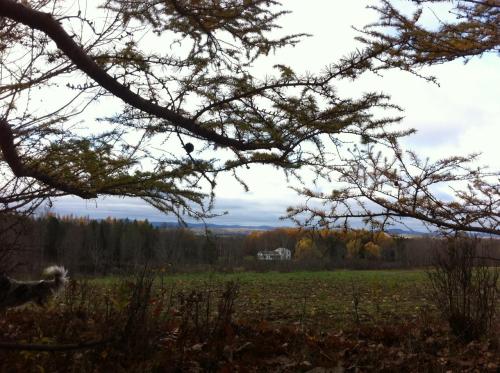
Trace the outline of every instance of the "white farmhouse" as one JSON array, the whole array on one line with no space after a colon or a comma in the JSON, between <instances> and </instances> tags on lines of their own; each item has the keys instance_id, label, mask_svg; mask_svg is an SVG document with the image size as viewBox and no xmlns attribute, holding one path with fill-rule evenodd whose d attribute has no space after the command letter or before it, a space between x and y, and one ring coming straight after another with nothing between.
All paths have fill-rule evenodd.
<instances>
[{"instance_id":1,"label":"white farmhouse","mask_svg":"<svg viewBox=\"0 0 500 373\"><path fill-rule=\"evenodd\" d=\"M262 251L258 252L257 257L260 260L290 260L291 258L291 252L289 249L283 248L278 248L272 251Z\"/></svg>"}]
</instances>

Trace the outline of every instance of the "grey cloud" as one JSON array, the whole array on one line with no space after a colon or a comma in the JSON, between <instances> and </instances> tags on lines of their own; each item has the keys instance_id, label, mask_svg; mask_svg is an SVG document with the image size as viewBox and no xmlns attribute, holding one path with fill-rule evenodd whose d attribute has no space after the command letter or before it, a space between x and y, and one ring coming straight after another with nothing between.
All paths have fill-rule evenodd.
<instances>
[{"instance_id":1,"label":"grey cloud","mask_svg":"<svg viewBox=\"0 0 500 373\"><path fill-rule=\"evenodd\" d=\"M416 147L420 149L425 148L432 148L437 146L454 145L458 145L462 131L456 130L450 130L449 126L445 126L440 123L436 123L435 125L426 127L419 129L417 133L404 139L403 143L407 145L411 148Z\"/></svg>"},{"instance_id":2,"label":"grey cloud","mask_svg":"<svg viewBox=\"0 0 500 373\"><path fill-rule=\"evenodd\" d=\"M140 199L108 197L88 202L75 197L66 197L55 200L52 212L62 215L87 216L92 219L103 219L109 217L121 219L131 219L155 221L176 221L175 216L163 214L148 205ZM228 210L228 214L210 219L210 223L225 225L258 226L264 225L277 227L294 225L291 221L280 219L285 213L287 207L298 203L300 201L260 200L256 202L248 199L226 198L217 198L214 213L221 213ZM397 224L394 228L411 229L418 231L426 231L422 223L412 219L405 219L405 226ZM351 222L352 228L362 228L363 224L360 218ZM194 222L187 219L188 222Z\"/></svg>"},{"instance_id":3,"label":"grey cloud","mask_svg":"<svg viewBox=\"0 0 500 373\"><path fill-rule=\"evenodd\" d=\"M163 214L148 205L140 199L124 198L115 198L113 197L96 199L91 202L82 200L75 197L66 197L55 200L51 211L61 215L87 216L96 219L100 219L108 217L136 219L147 219L151 221L175 221L175 216ZM213 218L210 222L217 224L262 225L279 226L290 225L289 222L283 221L279 219L285 212L287 206L291 204L283 201L262 201L256 202L243 199L227 198L218 198L216 201L214 212L219 213L228 212L228 214Z\"/></svg>"}]
</instances>

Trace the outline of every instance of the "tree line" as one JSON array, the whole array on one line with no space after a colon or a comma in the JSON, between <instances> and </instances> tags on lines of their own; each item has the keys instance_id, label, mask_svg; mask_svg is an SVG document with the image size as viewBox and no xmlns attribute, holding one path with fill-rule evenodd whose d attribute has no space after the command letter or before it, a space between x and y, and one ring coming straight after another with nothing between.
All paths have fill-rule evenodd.
<instances>
[{"instance_id":1,"label":"tree line","mask_svg":"<svg viewBox=\"0 0 500 373\"><path fill-rule=\"evenodd\" d=\"M221 234L209 231L195 231L184 227L160 228L147 221L111 219L97 220L68 216L47 215L35 218L13 216L1 218L0 226L4 231L0 245L2 270L16 270L35 273L45 266L51 264L60 264L69 268L72 273L95 274L103 275L125 273L146 265L165 268L172 271L214 269L233 270L237 268L251 270L282 269L327 269L343 267L365 268L412 267L428 265L433 256L433 250L440 246L441 240L431 237L409 238L365 230L312 230L296 228L278 228L267 231L255 231L248 234ZM265 250L273 250L280 247L288 248L292 253L292 260L285 262L265 262L257 260L257 252ZM496 240L482 240L498 247Z\"/></svg>"}]
</instances>

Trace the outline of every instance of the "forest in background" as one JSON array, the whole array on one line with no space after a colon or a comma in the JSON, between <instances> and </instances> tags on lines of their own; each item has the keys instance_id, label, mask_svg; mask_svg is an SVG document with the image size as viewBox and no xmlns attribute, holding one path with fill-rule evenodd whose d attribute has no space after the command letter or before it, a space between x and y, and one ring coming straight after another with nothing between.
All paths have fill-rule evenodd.
<instances>
[{"instance_id":1,"label":"forest in background","mask_svg":"<svg viewBox=\"0 0 500 373\"><path fill-rule=\"evenodd\" d=\"M428 266L438 250L443 248L443 240L432 236L406 237L364 230L310 230L295 228L279 228L267 231L255 231L248 234L221 235L210 231L201 232L182 227L172 228L159 228L147 221L107 219L103 220L94 220L69 216L62 217L48 214L37 218L3 216L0 224L4 238L0 244L0 261L4 271L36 273L49 264L62 264L73 273L97 275L122 274L146 266L168 268L172 271L199 271L213 269L225 271L242 270L325 270L337 268L371 269L384 268L411 268ZM280 247L288 248L292 253L292 261L261 261L256 258L258 251L273 250ZM481 243L482 256L498 257L500 242L494 239L482 238Z\"/></svg>"}]
</instances>

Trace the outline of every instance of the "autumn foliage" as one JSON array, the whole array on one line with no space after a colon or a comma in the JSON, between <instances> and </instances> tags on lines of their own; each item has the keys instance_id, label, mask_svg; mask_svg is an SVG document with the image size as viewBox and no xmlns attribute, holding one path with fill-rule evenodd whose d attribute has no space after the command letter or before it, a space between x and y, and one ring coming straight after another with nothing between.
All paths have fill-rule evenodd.
<instances>
[{"instance_id":1,"label":"autumn foliage","mask_svg":"<svg viewBox=\"0 0 500 373\"><path fill-rule=\"evenodd\" d=\"M394 250L397 244L397 240L394 240L389 234L382 232L373 232L365 230L329 230L327 229L315 230L284 228L281 228L270 231L252 232L245 238L245 246L247 254L255 254L258 250L284 247L288 248L294 252L294 259L300 261L300 260L315 259L339 256L343 258L352 259L376 259L381 257L384 251Z\"/></svg>"}]
</instances>

